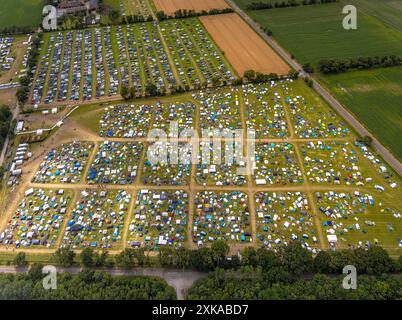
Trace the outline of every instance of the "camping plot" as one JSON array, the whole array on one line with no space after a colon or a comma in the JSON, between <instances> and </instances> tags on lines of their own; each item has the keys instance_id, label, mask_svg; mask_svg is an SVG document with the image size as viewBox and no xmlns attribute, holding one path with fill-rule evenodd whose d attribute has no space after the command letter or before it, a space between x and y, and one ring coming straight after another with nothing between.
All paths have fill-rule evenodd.
<instances>
[{"instance_id":1,"label":"camping plot","mask_svg":"<svg viewBox=\"0 0 402 320\"><path fill-rule=\"evenodd\" d=\"M0 244L5 245L11 245L17 248L22 247L33 247L40 246L49 248L55 246L58 238L58 236L72 198L72 191L65 192L63 189L56 190L31 188L26 190L23 198L5 228L0 235Z\"/></svg>"},{"instance_id":2,"label":"camping plot","mask_svg":"<svg viewBox=\"0 0 402 320\"><path fill-rule=\"evenodd\" d=\"M237 88L231 88L201 91L193 95L193 97L200 105L200 124L201 130L209 130L214 132L218 132L226 129L229 130L241 129L242 125L240 117L239 100L239 92Z\"/></svg>"},{"instance_id":3,"label":"camping plot","mask_svg":"<svg viewBox=\"0 0 402 320\"><path fill-rule=\"evenodd\" d=\"M87 179L90 184L117 184L124 185L133 183L137 175L138 169L143 147L141 143L137 142L124 143L113 141L104 141L100 146L97 152L89 170L88 173Z\"/></svg>"},{"instance_id":4,"label":"camping plot","mask_svg":"<svg viewBox=\"0 0 402 320\"><path fill-rule=\"evenodd\" d=\"M168 20L161 23L161 30L166 40L175 60L175 65L179 66L179 74L183 84L188 84L189 86L196 87L208 85L215 85L221 83L230 83L236 78L229 65L218 48L211 39L207 32L198 19L194 18L188 19ZM202 76L202 81L199 76L200 72Z\"/></svg>"},{"instance_id":5,"label":"camping plot","mask_svg":"<svg viewBox=\"0 0 402 320\"><path fill-rule=\"evenodd\" d=\"M393 189L399 187L401 183L401 177L392 170L390 170L389 165L385 163L382 159L370 150L364 143L355 140L354 144L363 158L365 158L369 163L370 168L375 171L378 178L380 182L385 182Z\"/></svg>"},{"instance_id":6,"label":"camping plot","mask_svg":"<svg viewBox=\"0 0 402 320\"><path fill-rule=\"evenodd\" d=\"M145 19L147 19L151 14L151 10L148 4L148 1L153 1L151 0L119 0L120 9L123 17L135 15L137 16L141 16Z\"/></svg>"},{"instance_id":7,"label":"camping plot","mask_svg":"<svg viewBox=\"0 0 402 320\"><path fill-rule=\"evenodd\" d=\"M350 245L355 246L362 246L378 244L387 249L394 248L402 246L401 236L402 232L402 216L400 210L395 207L395 203L383 203L375 195L356 190L352 192L340 192L334 191L320 192L316 192L314 198L316 205L319 209L319 216L328 242L334 246L345 248Z\"/></svg>"},{"instance_id":8,"label":"camping plot","mask_svg":"<svg viewBox=\"0 0 402 320\"><path fill-rule=\"evenodd\" d=\"M62 241L62 246L76 248L92 247L95 248L112 248L122 244L122 236L126 217L131 199L131 195L125 191L119 190L110 191L104 190L90 190L88 189L81 192L80 200L76 204L66 228Z\"/></svg>"},{"instance_id":9,"label":"camping plot","mask_svg":"<svg viewBox=\"0 0 402 320\"><path fill-rule=\"evenodd\" d=\"M142 189L138 191L135 203L133 218L129 225L128 244L133 247L145 246L150 249L162 246L169 246L178 247L182 246L186 238L186 232L188 209L188 196L186 192L179 190L175 191L153 190Z\"/></svg>"},{"instance_id":10,"label":"camping plot","mask_svg":"<svg viewBox=\"0 0 402 320\"><path fill-rule=\"evenodd\" d=\"M144 164L141 179L144 184L149 185L184 185L189 182L191 167L192 147L184 143L178 143L178 149L172 143L165 141L158 141L149 145L147 152L147 159ZM178 152L174 152L175 149Z\"/></svg>"},{"instance_id":11,"label":"camping plot","mask_svg":"<svg viewBox=\"0 0 402 320\"><path fill-rule=\"evenodd\" d=\"M249 206L247 194L239 191L226 192L208 191L204 191L197 194L195 200L195 211L193 221L193 241L199 245L216 241L217 240L222 240L230 242L252 242L251 230Z\"/></svg>"},{"instance_id":12,"label":"camping plot","mask_svg":"<svg viewBox=\"0 0 402 320\"><path fill-rule=\"evenodd\" d=\"M173 135L180 135L184 129L194 129L194 121L196 110L196 105L190 101L186 102L180 102L176 101L178 102L166 103L156 102L154 109L154 118L152 128L155 129L160 129L170 136ZM178 132L171 132L172 129Z\"/></svg>"},{"instance_id":13,"label":"camping plot","mask_svg":"<svg viewBox=\"0 0 402 320\"><path fill-rule=\"evenodd\" d=\"M350 130L344 120L337 115L320 97L311 90L306 90L307 86L302 80L293 81L289 79L289 85L283 87L286 104L290 110L290 114L295 133L300 138L318 138L333 137L342 138L350 136Z\"/></svg>"},{"instance_id":14,"label":"camping plot","mask_svg":"<svg viewBox=\"0 0 402 320\"><path fill-rule=\"evenodd\" d=\"M306 194L299 192L260 192L255 194L255 201L257 237L260 246L270 249L273 249L279 246L287 245L295 241L301 241L303 245L309 250L316 252L315 246L318 244L318 237L311 208L308 202Z\"/></svg>"},{"instance_id":15,"label":"camping plot","mask_svg":"<svg viewBox=\"0 0 402 320\"><path fill-rule=\"evenodd\" d=\"M114 106L109 106L105 108L100 121L100 129L99 134L101 137L118 138L146 137L148 132L151 120L153 107L149 105L116 105Z\"/></svg>"},{"instance_id":16,"label":"camping plot","mask_svg":"<svg viewBox=\"0 0 402 320\"><path fill-rule=\"evenodd\" d=\"M127 85L131 83L135 89L135 96L143 95L148 78L161 91L171 90L176 84L176 80L169 62L159 34L157 24L150 22L124 26L111 26L74 31L60 32L44 34L40 61L33 84L33 89L31 103L36 104L42 103L49 104L56 101L76 100L90 100L95 97L118 96L122 84ZM71 94L67 93L71 86ZM73 70L70 78L71 69Z\"/></svg>"},{"instance_id":17,"label":"camping plot","mask_svg":"<svg viewBox=\"0 0 402 320\"><path fill-rule=\"evenodd\" d=\"M252 163L253 175L256 185L275 185L279 184L284 185L300 185L303 181L301 170L297 158L295 149L293 145L289 143L277 143L272 142L268 143L255 143L255 157L251 159Z\"/></svg>"},{"instance_id":18,"label":"camping plot","mask_svg":"<svg viewBox=\"0 0 402 320\"><path fill-rule=\"evenodd\" d=\"M351 146L349 142L326 141L324 142L319 141L315 142L307 142L300 144L301 151L303 159L303 164L310 183L327 183L337 185L358 185L374 184L373 175L373 171L367 168L367 164L362 163L361 158L355 150Z\"/></svg>"},{"instance_id":19,"label":"camping plot","mask_svg":"<svg viewBox=\"0 0 402 320\"><path fill-rule=\"evenodd\" d=\"M71 184L79 183L87 164L88 159L92 151L94 144L90 142L78 141L74 141L72 142L63 144L60 146L49 151L43 160L33 178L31 182L38 183L73 183Z\"/></svg>"},{"instance_id":20,"label":"camping plot","mask_svg":"<svg viewBox=\"0 0 402 320\"><path fill-rule=\"evenodd\" d=\"M269 84L259 85L249 84L243 86L243 93L245 109L246 125L248 130L254 130L256 139L271 138L285 138L289 136L283 103L283 98L280 90L279 89L280 84L277 82L272 82Z\"/></svg>"},{"instance_id":21,"label":"camping plot","mask_svg":"<svg viewBox=\"0 0 402 320\"><path fill-rule=\"evenodd\" d=\"M204 185L227 186L231 186L235 185L240 186L246 184L245 170L246 163L245 161L243 143L239 141L227 142L220 142L220 140L216 143L212 143L208 141L202 141L200 144L200 148L198 156L198 163L197 167L196 180L198 184Z\"/></svg>"},{"instance_id":22,"label":"camping plot","mask_svg":"<svg viewBox=\"0 0 402 320\"><path fill-rule=\"evenodd\" d=\"M186 88L196 87L201 85L201 72L197 68L195 61L186 45L184 44L184 40L175 26L180 22L176 21L175 22L161 21L160 24L161 31L165 39L182 84Z\"/></svg>"}]
</instances>

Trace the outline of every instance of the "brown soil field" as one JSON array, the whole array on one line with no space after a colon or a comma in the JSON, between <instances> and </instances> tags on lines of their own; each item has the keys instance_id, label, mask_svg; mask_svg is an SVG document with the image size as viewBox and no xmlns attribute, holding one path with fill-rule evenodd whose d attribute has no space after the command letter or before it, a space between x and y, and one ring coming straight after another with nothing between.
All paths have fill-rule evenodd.
<instances>
[{"instance_id":1,"label":"brown soil field","mask_svg":"<svg viewBox=\"0 0 402 320\"><path fill-rule=\"evenodd\" d=\"M276 73L280 75L287 74L290 68L268 44L239 16L235 13L199 17L209 33L220 48L224 52L225 56L241 77L246 70L253 70L264 73Z\"/></svg>"},{"instance_id":2,"label":"brown soil field","mask_svg":"<svg viewBox=\"0 0 402 320\"><path fill-rule=\"evenodd\" d=\"M172 15L176 11L180 9L193 10L197 12L204 10L208 11L211 9L222 9L229 8L229 5L223 0L154 0L155 5L159 11L160 10L164 11L168 15Z\"/></svg>"}]
</instances>

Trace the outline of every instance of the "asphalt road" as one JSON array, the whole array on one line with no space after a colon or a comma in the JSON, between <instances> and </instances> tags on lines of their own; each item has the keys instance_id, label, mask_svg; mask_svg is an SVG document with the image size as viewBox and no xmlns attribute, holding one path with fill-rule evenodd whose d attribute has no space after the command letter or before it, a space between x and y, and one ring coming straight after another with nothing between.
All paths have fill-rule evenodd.
<instances>
[{"instance_id":1,"label":"asphalt road","mask_svg":"<svg viewBox=\"0 0 402 320\"><path fill-rule=\"evenodd\" d=\"M285 51L273 38L268 36L261 28L258 23L253 20L239 7L231 0L224 0L261 36L261 37L294 69L300 72L300 76L310 78L313 82L313 87L324 99L329 105L341 115L360 136L369 136L373 137L373 141L372 146L381 157L390 164L399 175L402 175L402 163L370 133L359 121L326 90L320 85L318 81L311 77L302 70L302 66L298 62L291 58L290 54Z\"/></svg>"},{"instance_id":2,"label":"asphalt road","mask_svg":"<svg viewBox=\"0 0 402 320\"><path fill-rule=\"evenodd\" d=\"M120 276L124 275L129 276L153 276L162 278L171 286L176 290L177 297L179 300L183 300L186 292L193 284L196 281L207 276L209 274L195 271L175 269L151 268L144 268L122 269L114 268L112 269L96 269L98 270L107 272L113 276ZM27 268L19 268L17 269L13 266L0 266L0 273L14 273L27 271ZM67 268L57 267L57 272L62 273L69 272L67 273L77 274L83 269L78 267L73 267Z\"/></svg>"}]
</instances>

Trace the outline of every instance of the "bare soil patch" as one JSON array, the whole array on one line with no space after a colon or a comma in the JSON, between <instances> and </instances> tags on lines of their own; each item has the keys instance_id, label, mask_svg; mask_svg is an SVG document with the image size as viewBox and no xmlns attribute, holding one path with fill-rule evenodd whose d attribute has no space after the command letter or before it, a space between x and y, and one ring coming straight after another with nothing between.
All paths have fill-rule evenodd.
<instances>
[{"instance_id":1,"label":"bare soil patch","mask_svg":"<svg viewBox=\"0 0 402 320\"><path fill-rule=\"evenodd\" d=\"M196 12L199 12L204 10L208 11L212 9L222 9L229 8L229 5L223 0L153 0L158 10L163 10L166 14L171 15L176 11L180 9L193 10Z\"/></svg>"},{"instance_id":2,"label":"bare soil patch","mask_svg":"<svg viewBox=\"0 0 402 320\"><path fill-rule=\"evenodd\" d=\"M268 44L244 21L234 12L229 14L225 14L199 17L207 30L223 52L228 60L240 75L243 75L244 71L251 69L263 73L276 73L280 75L287 74L290 68Z\"/></svg>"}]
</instances>

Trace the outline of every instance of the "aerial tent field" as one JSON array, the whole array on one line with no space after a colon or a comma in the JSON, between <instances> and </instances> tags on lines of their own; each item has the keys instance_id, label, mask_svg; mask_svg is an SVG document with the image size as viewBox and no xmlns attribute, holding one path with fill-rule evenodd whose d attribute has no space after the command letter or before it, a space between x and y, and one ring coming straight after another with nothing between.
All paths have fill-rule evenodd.
<instances>
[{"instance_id":1,"label":"aerial tent field","mask_svg":"<svg viewBox=\"0 0 402 320\"><path fill-rule=\"evenodd\" d=\"M120 250L125 247L141 247L155 251L162 246L182 246L193 248L224 238L234 248L249 246L275 248L299 239L311 252L332 246L343 248L377 242L392 254L400 254L402 222L400 198L401 179L371 150L355 141L356 137L345 122L303 81L289 79L263 84L253 84L215 89L211 88L175 96L143 99L129 104L112 106L108 104L88 106L73 114L71 120L78 133L85 129L90 138L84 136L75 142L67 138L55 146L50 144L43 155L33 162L29 180L15 203L7 212L7 222L0 226L0 251L7 246L33 251L70 245L77 249L88 246ZM262 122L271 128L268 135L257 135L255 154L244 155L235 152L234 160L228 164L204 164L199 156L195 164L152 164L147 157L149 152L156 153L159 149L143 139L152 128L166 129L176 119L181 119L179 130L189 129L252 128L257 131L263 131L265 127L256 125ZM26 229L25 217L37 212L37 208L44 208L45 212L35 222L31 229ZM236 172L245 165L243 155L255 170L251 176ZM220 157L226 157L227 146L219 145ZM39 232L46 223L56 227ZM210 142L204 142L199 148L212 148ZM69 126L67 122L58 134L63 135ZM263 110L274 116L265 120ZM36 194L35 203L29 202ZM56 190L53 194L45 190Z\"/></svg>"}]
</instances>

